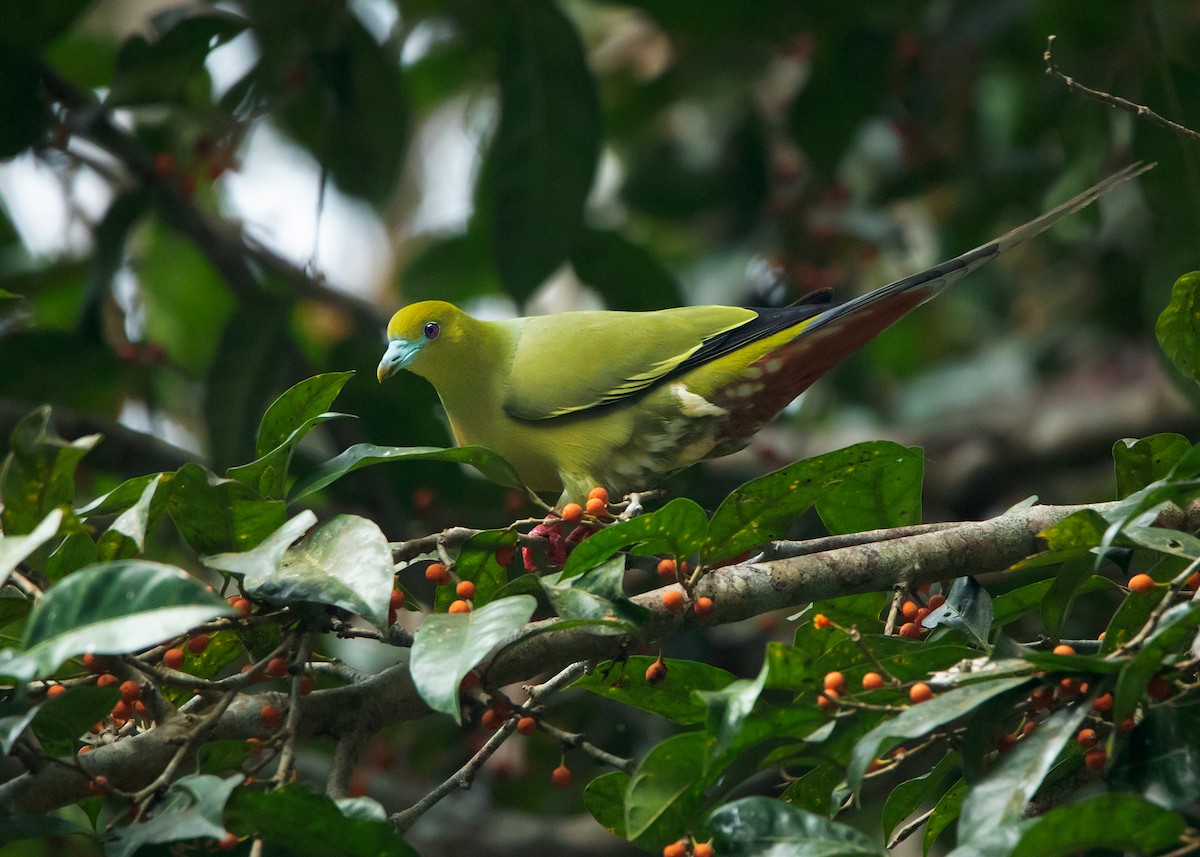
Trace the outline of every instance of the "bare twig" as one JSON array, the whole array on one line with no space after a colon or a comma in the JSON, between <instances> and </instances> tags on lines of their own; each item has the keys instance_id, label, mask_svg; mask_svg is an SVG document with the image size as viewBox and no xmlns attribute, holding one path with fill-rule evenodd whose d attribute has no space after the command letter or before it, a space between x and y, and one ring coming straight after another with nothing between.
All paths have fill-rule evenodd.
<instances>
[{"instance_id":1,"label":"bare twig","mask_svg":"<svg viewBox=\"0 0 1200 857\"><path fill-rule=\"evenodd\" d=\"M172 759L156 778L136 794L135 800L140 803L151 797L156 791L170 783L179 767L191 754L216 726L227 709L237 696L237 691L229 691L213 707L211 711L207 713L196 722L189 735L179 747Z\"/></svg>"},{"instance_id":2,"label":"bare twig","mask_svg":"<svg viewBox=\"0 0 1200 857\"><path fill-rule=\"evenodd\" d=\"M538 718L538 728L546 734L566 747L579 750L601 763L628 774L632 774L636 766L636 761L631 758L620 757L603 750L587 741L584 733L570 733Z\"/></svg>"},{"instance_id":3,"label":"bare twig","mask_svg":"<svg viewBox=\"0 0 1200 857\"><path fill-rule=\"evenodd\" d=\"M359 762L366 743L363 734L357 730L350 730L338 736L326 785L326 795L335 799L346 797L349 792L349 787L353 773Z\"/></svg>"},{"instance_id":4,"label":"bare twig","mask_svg":"<svg viewBox=\"0 0 1200 857\"><path fill-rule=\"evenodd\" d=\"M312 633L308 631L301 632L296 641L296 648L289 664L290 680L289 697L285 722L282 732L283 746L274 780L281 786L290 782L293 772L299 735L298 725L301 712L301 686L304 676L304 668L311 651Z\"/></svg>"},{"instance_id":5,"label":"bare twig","mask_svg":"<svg viewBox=\"0 0 1200 857\"><path fill-rule=\"evenodd\" d=\"M1200 133L1163 117L1144 105L1140 105L1117 96L1088 87L1061 72L1054 60L1052 52L1056 35L1049 35L1047 39L1047 45L1042 58L1046 62L1045 73L1061 81L1069 91L1083 95L1115 108L1128 112L1153 124L1194 140L1200 142Z\"/></svg>"}]
</instances>

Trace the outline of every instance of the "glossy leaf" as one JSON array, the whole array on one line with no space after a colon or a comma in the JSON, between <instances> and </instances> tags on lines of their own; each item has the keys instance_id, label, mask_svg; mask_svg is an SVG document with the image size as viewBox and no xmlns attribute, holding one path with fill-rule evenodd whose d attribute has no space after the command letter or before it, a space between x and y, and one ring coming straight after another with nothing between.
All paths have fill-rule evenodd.
<instances>
[{"instance_id":1,"label":"glossy leaf","mask_svg":"<svg viewBox=\"0 0 1200 857\"><path fill-rule=\"evenodd\" d=\"M747 797L721 806L709 815L707 825L713 836L714 851L724 857L868 857L884 857L886 852L866 834L849 826L766 797Z\"/></svg>"},{"instance_id":2,"label":"glossy leaf","mask_svg":"<svg viewBox=\"0 0 1200 857\"><path fill-rule=\"evenodd\" d=\"M38 708L31 724L31 728L41 744L42 749L51 756L68 756L75 748L77 740L95 724L106 717L120 698L119 689L114 686L101 687L84 685L70 688L59 695L48 699Z\"/></svg>"},{"instance_id":3,"label":"glossy leaf","mask_svg":"<svg viewBox=\"0 0 1200 857\"><path fill-rule=\"evenodd\" d=\"M1055 551L1078 549L1089 549L1101 543L1108 525L1104 518L1092 509L1082 509L1069 515L1054 525L1039 533L1039 537L1045 540L1050 550Z\"/></svg>"},{"instance_id":4,"label":"glossy leaf","mask_svg":"<svg viewBox=\"0 0 1200 857\"><path fill-rule=\"evenodd\" d=\"M1052 580L1043 582L1046 586L1043 599L1040 604L1040 613L1048 631L1054 636L1060 633L1077 593L1098 590L1107 579L1092 574L1094 567L1094 559L1090 553L1081 551L1063 563ZM1000 605L997 601L997 613Z\"/></svg>"},{"instance_id":5,"label":"glossy leaf","mask_svg":"<svg viewBox=\"0 0 1200 857\"><path fill-rule=\"evenodd\" d=\"M902 453L881 457L867 467L848 468L840 475L840 482L816 501L816 510L831 534L862 532L870 530L914 525L921 522L921 506L924 465L923 451L918 447L910 447Z\"/></svg>"},{"instance_id":6,"label":"glossy leaf","mask_svg":"<svg viewBox=\"0 0 1200 857\"><path fill-rule=\"evenodd\" d=\"M1160 345L1167 356L1179 371L1192 380L1200 383L1200 272L1191 272L1180 277L1172 287L1170 302L1159 316L1156 325L1156 334Z\"/></svg>"},{"instance_id":7,"label":"glossy leaf","mask_svg":"<svg viewBox=\"0 0 1200 857\"><path fill-rule=\"evenodd\" d=\"M35 606L26 625L23 646L41 674L48 674L66 659L86 653L119 654L135 652L182 633L202 623L231 612L226 603L180 569L169 565L139 560L126 560L91 566L72 574L50 589Z\"/></svg>"},{"instance_id":8,"label":"glossy leaf","mask_svg":"<svg viewBox=\"0 0 1200 857\"><path fill-rule=\"evenodd\" d=\"M247 464L229 468L226 473L228 477L244 483L253 488L261 498L268 500L281 500L285 498L288 470L294 449L308 432L317 425L335 419L348 416L344 414L325 413L310 418L299 426L276 447Z\"/></svg>"},{"instance_id":9,"label":"glossy leaf","mask_svg":"<svg viewBox=\"0 0 1200 857\"><path fill-rule=\"evenodd\" d=\"M1191 443L1182 434L1162 433L1139 439L1125 438L1115 442L1112 450L1116 477L1118 498L1124 498L1167 476L1176 463L1191 449Z\"/></svg>"},{"instance_id":10,"label":"glossy leaf","mask_svg":"<svg viewBox=\"0 0 1200 857\"><path fill-rule=\"evenodd\" d=\"M923 854L927 854L940 835L947 827L958 819L963 799L967 791L967 786L964 780L960 779L945 792L934 807L927 823L923 840Z\"/></svg>"},{"instance_id":11,"label":"glossy leaf","mask_svg":"<svg viewBox=\"0 0 1200 857\"><path fill-rule=\"evenodd\" d=\"M657 659L649 656L633 655L620 664L606 662L599 665L588 675L583 676L573 686L623 704L659 715L681 725L698 725L704 723L708 707L693 695L693 691L718 691L726 687L736 679L733 675L717 667L694 661L673 658L666 661L669 679L658 685L650 685L645 678L646 669Z\"/></svg>"},{"instance_id":12,"label":"glossy leaf","mask_svg":"<svg viewBox=\"0 0 1200 857\"><path fill-rule=\"evenodd\" d=\"M844 782L844 769L839 765L821 763L791 783L779 797L781 801L791 806L828 818L833 816L836 808L833 801L833 790Z\"/></svg>"},{"instance_id":13,"label":"glossy leaf","mask_svg":"<svg viewBox=\"0 0 1200 857\"><path fill-rule=\"evenodd\" d=\"M144 845L201 838L222 839L227 835L222 819L227 802L244 778L240 773L227 778L206 774L194 774L180 779L169 786L162 801L148 819L117 828L114 837L106 843L106 854L115 857L130 857Z\"/></svg>"},{"instance_id":14,"label":"glossy leaf","mask_svg":"<svg viewBox=\"0 0 1200 857\"><path fill-rule=\"evenodd\" d=\"M1161 670L1168 655L1174 651L1184 649L1196 635L1196 630L1200 625L1200 601L1190 601L1170 607L1161 617L1151 633L1129 663L1120 673L1114 692L1112 716L1114 722L1119 722L1134 713L1140 699L1145 695L1147 684L1154 675Z\"/></svg>"},{"instance_id":15,"label":"glossy leaf","mask_svg":"<svg viewBox=\"0 0 1200 857\"><path fill-rule=\"evenodd\" d=\"M950 588L945 605L950 610L950 616L942 620L941 624L961 630L978 643L983 649L987 647L994 614L991 596L987 592L973 577L959 577Z\"/></svg>"},{"instance_id":16,"label":"glossy leaf","mask_svg":"<svg viewBox=\"0 0 1200 857\"><path fill-rule=\"evenodd\" d=\"M620 837L626 837L624 803L631 776L621 771L612 771L592 779L584 789L584 805L594 819L609 832Z\"/></svg>"},{"instance_id":17,"label":"glossy leaf","mask_svg":"<svg viewBox=\"0 0 1200 857\"><path fill-rule=\"evenodd\" d=\"M13 429L10 439L10 451L0 470L0 497L5 498L0 514L0 525L6 535L12 536L31 533L56 507L69 504L75 495L74 474L79 462L99 440L99 434L68 441L57 436L50 422L51 412L49 406L43 406L23 417Z\"/></svg>"},{"instance_id":18,"label":"glossy leaf","mask_svg":"<svg viewBox=\"0 0 1200 857\"><path fill-rule=\"evenodd\" d=\"M952 751L944 754L933 768L925 774L908 780L897 785L886 797L882 813L882 822L885 837L890 838L897 827L907 818L938 795L947 779L952 776L959 770L960 760L957 752Z\"/></svg>"},{"instance_id":19,"label":"glossy leaf","mask_svg":"<svg viewBox=\"0 0 1200 857\"><path fill-rule=\"evenodd\" d=\"M131 478L123 482L119 486L104 494L82 507L75 510L77 516L84 519L95 517L119 514L134 505L143 495L148 485L167 474L155 473Z\"/></svg>"},{"instance_id":20,"label":"glossy leaf","mask_svg":"<svg viewBox=\"0 0 1200 857\"><path fill-rule=\"evenodd\" d=\"M659 509L607 527L582 542L572 551L562 574L563 578L570 578L605 561L619 551L628 550L639 555L670 554L681 559L686 559L699 549L708 526L708 519L703 509L693 501L686 498L675 498Z\"/></svg>"},{"instance_id":21,"label":"glossy leaf","mask_svg":"<svg viewBox=\"0 0 1200 857\"><path fill-rule=\"evenodd\" d=\"M1193 803L1200 795L1200 746L1194 738L1200 733L1200 715L1193 706L1159 705L1150 708L1121 748L1110 773L1110 780L1114 788L1138 793L1155 804L1171 809L1183 808Z\"/></svg>"},{"instance_id":22,"label":"glossy leaf","mask_svg":"<svg viewBox=\"0 0 1200 857\"><path fill-rule=\"evenodd\" d=\"M293 486L288 502L293 503L327 486L346 474L365 466L396 461L443 461L470 465L487 478L500 484L518 487L522 484L515 471L502 457L486 448L477 446L450 448L426 447L388 447L364 443L351 446L342 453L318 466L303 477Z\"/></svg>"},{"instance_id":23,"label":"glossy leaf","mask_svg":"<svg viewBox=\"0 0 1200 857\"><path fill-rule=\"evenodd\" d=\"M458 699L461 680L473 668L499 643L526 623L538 604L532 596L517 595L499 600L465 614L430 614L416 632L411 654L410 671L415 685L422 698L433 710L448 714L458 722L461 716Z\"/></svg>"},{"instance_id":24,"label":"glossy leaf","mask_svg":"<svg viewBox=\"0 0 1200 857\"><path fill-rule=\"evenodd\" d=\"M680 734L659 743L644 757L631 777L625 796L625 827L627 839L642 847L658 849L679 837L680 831L690 828L693 814L699 807L703 784L702 780L705 740L703 733L694 731Z\"/></svg>"},{"instance_id":25,"label":"glossy leaf","mask_svg":"<svg viewBox=\"0 0 1200 857\"><path fill-rule=\"evenodd\" d=\"M346 382L353 376L354 372L333 372L316 375L299 382L280 395L268 408L261 420L256 443L256 456L262 457L290 439L296 431L317 417L327 412Z\"/></svg>"},{"instance_id":26,"label":"glossy leaf","mask_svg":"<svg viewBox=\"0 0 1200 857\"><path fill-rule=\"evenodd\" d=\"M737 680L716 691L701 691L696 694L708 708L705 720L705 732L708 738L708 751L706 757L708 766L720 767L725 757L735 749L743 735L743 726L753 710L766 684L769 673L769 662L765 660L755 680Z\"/></svg>"},{"instance_id":27,"label":"glossy leaf","mask_svg":"<svg viewBox=\"0 0 1200 857\"><path fill-rule=\"evenodd\" d=\"M1156 527L1134 526L1123 527L1121 534L1135 544L1158 552L1191 560L1200 559L1200 539L1193 535L1176 530Z\"/></svg>"},{"instance_id":28,"label":"glossy leaf","mask_svg":"<svg viewBox=\"0 0 1200 857\"><path fill-rule=\"evenodd\" d=\"M496 550L515 548L518 541L517 533L511 530L488 530L474 534L463 545L455 559L455 572L461 580L468 580L475 584L473 603L476 608L481 607L490 602L508 582L507 572L496 560ZM437 587L435 608L440 612L444 612L456 597L453 587Z\"/></svg>"},{"instance_id":29,"label":"glossy leaf","mask_svg":"<svg viewBox=\"0 0 1200 857\"><path fill-rule=\"evenodd\" d=\"M615 557L579 575L564 580L561 574L543 576L540 580L542 587L558 615L567 620L587 620L612 623L609 633L636 633L638 627L650 618L650 611L626 598L623 591L625 564L624 557ZM599 632L604 626L597 626Z\"/></svg>"},{"instance_id":30,"label":"glossy leaf","mask_svg":"<svg viewBox=\"0 0 1200 857\"><path fill-rule=\"evenodd\" d=\"M232 550L246 550L255 546L284 523L285 509L283 502L261 500L254 489L238 481L221 478L197 464L188 464L175 473L172 481L169 511L180 533L194 549L201 553L213 553Z\"/></svg>"},{"instance_id":31,"label":"glossy leaf","mask_svg":"<svg viewBox=\"0 0 1200 857\"><path fill-rule=\"evenodd\" d=\"M26 535L5 535L0 532L0 584L6 582L14 569L30 555L54 536L57 532L63 517L62 509L54 509L49 513Z\"/></svg>"},{"instance_id":32,"label":"glossy leaf","mask_svg":"<svg viewBox=\"0 0 1200 857\"><path fill-rule=\"evenodd\" d=\"M162 480L161 475L149 481L137 501L119 515L100 537L97 546L97 559L104 561L126 558L141 553L144 549L147 529L152 522L152 510L156 494Z\"/></svg>"},{"instance_id":33,"label":"glossy leaf","mask_svg":"<svg viewBox=\"0 0 1200 857\"><path fill-rule=\"evenodd\" d=\"M1159 853L1179 842L1187 826L1182 817L1133 795L1119 794L1102 794L1068 806L1056 807L1039 818L1024 832L1011 857L1059 857L1088 852L1093 849L1147 855Z\"/></svg>"}]
</instances>

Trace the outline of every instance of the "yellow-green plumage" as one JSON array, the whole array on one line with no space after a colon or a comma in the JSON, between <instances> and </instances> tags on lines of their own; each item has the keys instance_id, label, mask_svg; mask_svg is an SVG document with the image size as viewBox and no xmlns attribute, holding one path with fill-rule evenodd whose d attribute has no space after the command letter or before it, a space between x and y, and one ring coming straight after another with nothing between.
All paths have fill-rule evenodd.
<instances>
[{"instance_id":1,"label":"yellow-green plumage","mask_svg":"<svg viewBox=\"0 0 1200 857\"><path fill-rule=\"evenodd\" d=\"M405 367L431 382L441 397L458 445L479 444L507 458L531 489L563 492L563 501L583 499L591 487L601 484L614 496L651 487L663 478L702 459L735 451L821 374L901 316L1011 246L1038 233L1147 168L1136 164L1006 235L954 259L839 306L829 306L826 293L798 305L774 311L709 305L644 313L582 312L500 321L478 321L445 301L424 301L397 311L388 325L389 348L379 368L380 381Z\"/></svg>"}]
</instances>

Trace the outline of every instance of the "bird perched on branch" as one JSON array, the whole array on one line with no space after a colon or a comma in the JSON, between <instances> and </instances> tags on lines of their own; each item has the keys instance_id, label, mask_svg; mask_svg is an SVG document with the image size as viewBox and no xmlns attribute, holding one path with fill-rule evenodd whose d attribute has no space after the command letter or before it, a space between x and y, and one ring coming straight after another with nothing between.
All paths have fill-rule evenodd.
<instances>
[{"instance_id":1,"label":"bird perched on branch","mask_svg":"<svg viewBox=\"0 0 1200 857\"><path fill-rule=\"evenodd\" d=\"M434 385L446 410L457 443L484 445L506 458L529 487L539 491L562 491L561 502L583 500L592 486L603 486L614 496L645 489L700 460L736 452L775 415L829 369L902 316L1011 247L1048 229L1051 225L1151 167L1135 164L1005 235L946 262L839 305L831 305L829 291L818 292L792 306L776 309L703 306L648 312L583 311L499 321L481 321L442 301L424 301L400 309L387 325L388 344L377 373L381 382L405 367Z\"/></svg>"}]
</instances>

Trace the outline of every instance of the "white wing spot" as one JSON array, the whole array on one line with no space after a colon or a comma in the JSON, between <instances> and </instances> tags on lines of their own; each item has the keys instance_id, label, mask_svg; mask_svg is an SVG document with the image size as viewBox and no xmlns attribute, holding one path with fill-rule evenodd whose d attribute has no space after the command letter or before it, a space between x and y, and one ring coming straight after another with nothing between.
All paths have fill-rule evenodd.
<instances>
[{"instance_id":1,"label":"white wing spot","mask_svg":"<svg viewBox=\"0 0 1200 857\"><path fill-rule=\"evenodd\" d=\"M763 373L761 369L753 366L747 368L744 373L745 377L751 380L756 380L762 377Z\"/></svg>"},{"instance_id":2,"label":"white wing spot","mask_svg":"<svg viewBox=\"0 0 1200 857\"><path fill-rule=\"evenodd\" d=\"M672 391L680 401L681 413L687 417L722 416L727 414L726 410L711 403L702 397L690 391L681 383L677 383L672 386Z\"/></svg>"},{"instance_id":3,"label":"white wing spot","mask_svg":"<svg viewBox=\"0 0 1200 857\"><path fill-rule=\"evenodd\" d=\"M773 358L765 363L765 368L768 373L774 373L779 371L783 365L783 360L779 358Z\"/></svg>"}]
</instances>

